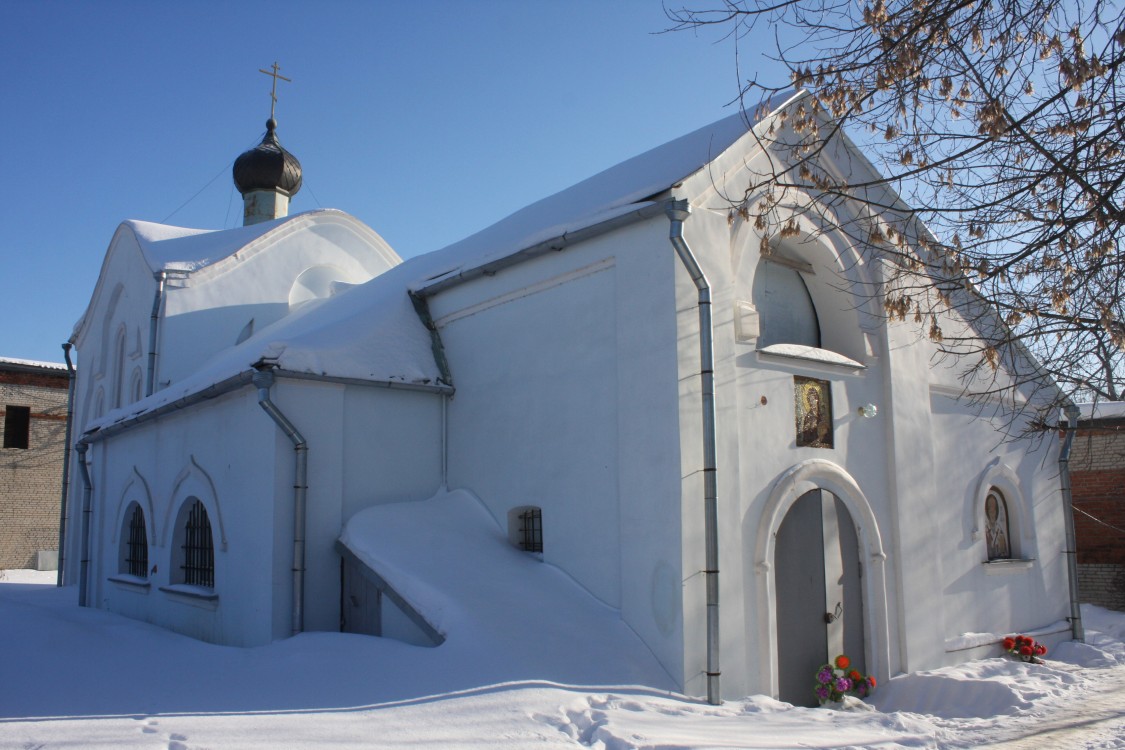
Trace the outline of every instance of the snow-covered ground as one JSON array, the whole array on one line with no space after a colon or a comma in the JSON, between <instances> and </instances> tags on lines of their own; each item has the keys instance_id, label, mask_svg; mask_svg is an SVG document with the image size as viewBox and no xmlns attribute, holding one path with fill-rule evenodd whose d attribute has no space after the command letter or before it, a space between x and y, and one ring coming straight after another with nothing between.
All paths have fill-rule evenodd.
<instances>
[{"instance_id":1,"label":"snow-covered ground","mask_svg":"<svg viewBox=\"0 0 1125 750\"><path fill-rule=\"evenodd\" d=\"M74 588L55 589L53 573L6 571L0 591L0 748L359 748L601 748L605 750L700 748L1125 748L1125 614L1084 607L1088 644L1062 644L1039 666L997 658L891 679L868 703L847 711L797 708L759 695L715 706L664 691L632 686L566 685L530 680L502 681L502 669L475 684L458 650L422 649L387 640L342 634L310 633L254 650L212 646L103 611L77 608Z\"/></svg>"}]
</instances>

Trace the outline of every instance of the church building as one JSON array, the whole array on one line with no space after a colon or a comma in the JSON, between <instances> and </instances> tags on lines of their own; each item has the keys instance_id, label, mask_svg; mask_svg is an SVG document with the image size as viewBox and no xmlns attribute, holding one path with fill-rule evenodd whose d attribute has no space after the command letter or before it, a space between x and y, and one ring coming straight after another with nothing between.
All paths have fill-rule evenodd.
<instances>
[{"instance_id":1,"label":"church building","mask_svg":"<svg viewBox=\"0 0 1125 750\"><path fill-rule=\"evenodd\" d=\"M424 560L432 547L448 559L466 539L540 561L622 622L682 692L712 699L761 693L807 704L815 667L840 652L877 678L999 654L998 637L1025 632L1050 645L1072 636L1060 437L1005 442L996 425L1013 416L999 400L984 412L964 401L960 372L909 324L889 322L876 295L882 269L841 233L795 216L796 232L766 237L729 206L770 157L758 136L799 93L748 126L741 113L634 157L445 248L403 261L374 230L339 210L287 214L289 200L301 187L301 166L280 144L272 118L262 143L237 159L233 176L244 197L246 225L217 232L125 220L111 239L90 303L72 338L79 354L65 572L85 606L104 608L219 644L254 647L304 631L361 631L438 649L457 632L433 601L458 601ZM480 509L489 523L443 536L426 520L446 513L453 499ZM391 536L420 528L409 560L363 540L369 527ZM875 168L848 142L838 165L868 180Z\"/></svg>"}]
</instances>

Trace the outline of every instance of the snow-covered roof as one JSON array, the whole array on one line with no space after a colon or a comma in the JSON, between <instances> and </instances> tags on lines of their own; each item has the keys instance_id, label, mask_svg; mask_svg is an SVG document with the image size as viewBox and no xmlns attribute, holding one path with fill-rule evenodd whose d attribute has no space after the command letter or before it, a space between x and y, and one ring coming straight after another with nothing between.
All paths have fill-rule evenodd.
<instances>
[{"instance_id":1,"label":"snow-covered roof","mask_svg":"<svg viewBox=\"0 0 1125 750\"><path fill-rule=\"evenodd\" d=\"M1079 410L1079 419L1083 421L1121 419L1125 418L1125 402L1098 401L1100 402L1089 402L1076 404Z\"/></svg>"},{"instance_id":2,"label":"snow-covered roof","mask_svg":"<svg viewBox=\"0 0 1125 750\"><path fill-rule=\"evenodd\" d=\"M0 357L0 366L7 365L12 365L22 367L43 369L56 370L67 372L67 365L60 363L39 361L14 358Z\"/></svg>"},{"instance_id":3,"label":"snow-covered roof","mask_svg":"<svg viewBox=\"0 0 1125 750\"><path fill-rule=\"evenodd\" d=\"M643 153L516 212L488 228L437 251L413 258L365 283L325 301L312 304L255 333L250 339L217 355L192 376L118 412L110 412L99 424L106 425L210 387L267 358L281 370L300 374L412 384L435 384L440 376L433 357L430 335L417 317L407 291L517 253L536 244L625 215L703 169L749 132L746 114L740 111L712 124ZM209 232L135 222L129 223L152 267L198 268L215 263L301 215L222 232ZM797 95L789 93L766 104L762 111L774 111Z\"/></svg>"},{"instance_id":4,"label":"snow-covered roof","mask_svg":"<svg viewBox=\"0 0 1125 750\"><path fill-rule=\"evenodd\" d=\"M131 230L136 238L146 261L153 271L163 270L192 272L214 264L231 256L260 238L286 225L304 223L321 215L332 214L345 215L341 211L330 209L318 209L252 225L223 230L194 229L160 224L138 220L126 220L123 225Z\"/></svg>"},{"instance_id":5,"label":"snow-covered roof","mask_svg":"<svg viewBox=\"0 0 1125 750\"><path fill-rule=\"evenodd\" d=\"M489 227L437 251L437 274L417 279L413 286L418 286L435 277L449 275L460 269L479 265L510 255L530 246L609 219L668 190L704 168L749 132L750 124L747 113L740 111L723 119L622 162L570 187L519 210ZM800 94L788 91L763 104L759 111L774 112Z\"/></svg>"}]
</instances>

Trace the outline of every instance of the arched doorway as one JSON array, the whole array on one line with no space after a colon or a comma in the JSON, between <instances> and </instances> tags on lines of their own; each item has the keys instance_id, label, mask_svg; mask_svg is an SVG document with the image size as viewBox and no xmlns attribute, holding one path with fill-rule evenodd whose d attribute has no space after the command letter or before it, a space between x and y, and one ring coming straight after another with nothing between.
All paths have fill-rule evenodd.
<instances>
[{"instance_id":1,"label":"arched doorway","mask_svg":"<svg viewBox=\"0 0 1125 750\"><path fill-rule=\"evenodd\" d=\"M800 642L821 643L815 656L804 656L809 661L822 656L809 670L805 664L789 667L809 692L796 702L810 703L815 668L829 657L829 628L825 628L825 613L835 614L835 601L841 602L842 627L834 639L833 654L847 653L881 681L890 676L890 627L887 594L886 558L874 510L856 481L842 467L827 459L807 459L789 468L775 480L761 515L756 517L757 533L752 560L757 596L757 615L748 621L748 637L756 637L758 648L757 668L761 679L760 691L783 698L780 688L780 632L796 615L778 609L803 603L820 618L818 636L808 635ZM830 590L831 570L826 574L825 549L835 550L840 562L835 580L841 588ZM803 573L789 569L795 559L799 562L809 558ZM836 540L837 547L825 547L825 526L829 526L828 540ZM819 588L809 582L819 580Z\"/></svg>"},{"instance_id":2,"label":"arched doorway","mask_svg":"<svg viewBox=\"0 0 1125 750\"><path fill-rule=\"evenodd\" d=\"M812 679L818 667L839 654L846 653L860 672L866 672L863 603L861 587L862 568L855 525L845 504L827 490L817 489L806 492L791 505L777 531L775 552L776 618L779 699L797 705L816 705Z\"/></svg>"}]
</instances>

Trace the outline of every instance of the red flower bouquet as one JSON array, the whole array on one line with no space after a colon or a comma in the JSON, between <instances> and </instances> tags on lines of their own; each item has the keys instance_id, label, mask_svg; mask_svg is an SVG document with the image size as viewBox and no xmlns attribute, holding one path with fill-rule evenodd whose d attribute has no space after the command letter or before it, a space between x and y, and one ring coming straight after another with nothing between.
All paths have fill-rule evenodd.
<instances>
[{"instance_id":1,"label":"red flower bouquet","mask_svg":"<svg viewBox=\"0 0 1125 750\"><path fill-rule=\"evenodd\" d=\"M838 655L833 662L822 665L816 674L814 691L821 704L841 702L848 695L864 698L875 690L876 681L873 676L866 676L854 669L849 670L852 662L846 655Z\"/></svg>"},{"instance_id":2,"label":"red flower bouquet","mask_svg":"<svg viewBox=\"0 0 1125 750\"><path fill-rule=\"evenodd\" d=\"M1005 652L1025 662L1041 664L1042 662L1039 658L1047 653L1047 648L1033 639L1023 635L1005 637L1001 644Z\"/></svg>"}]
</instances>

